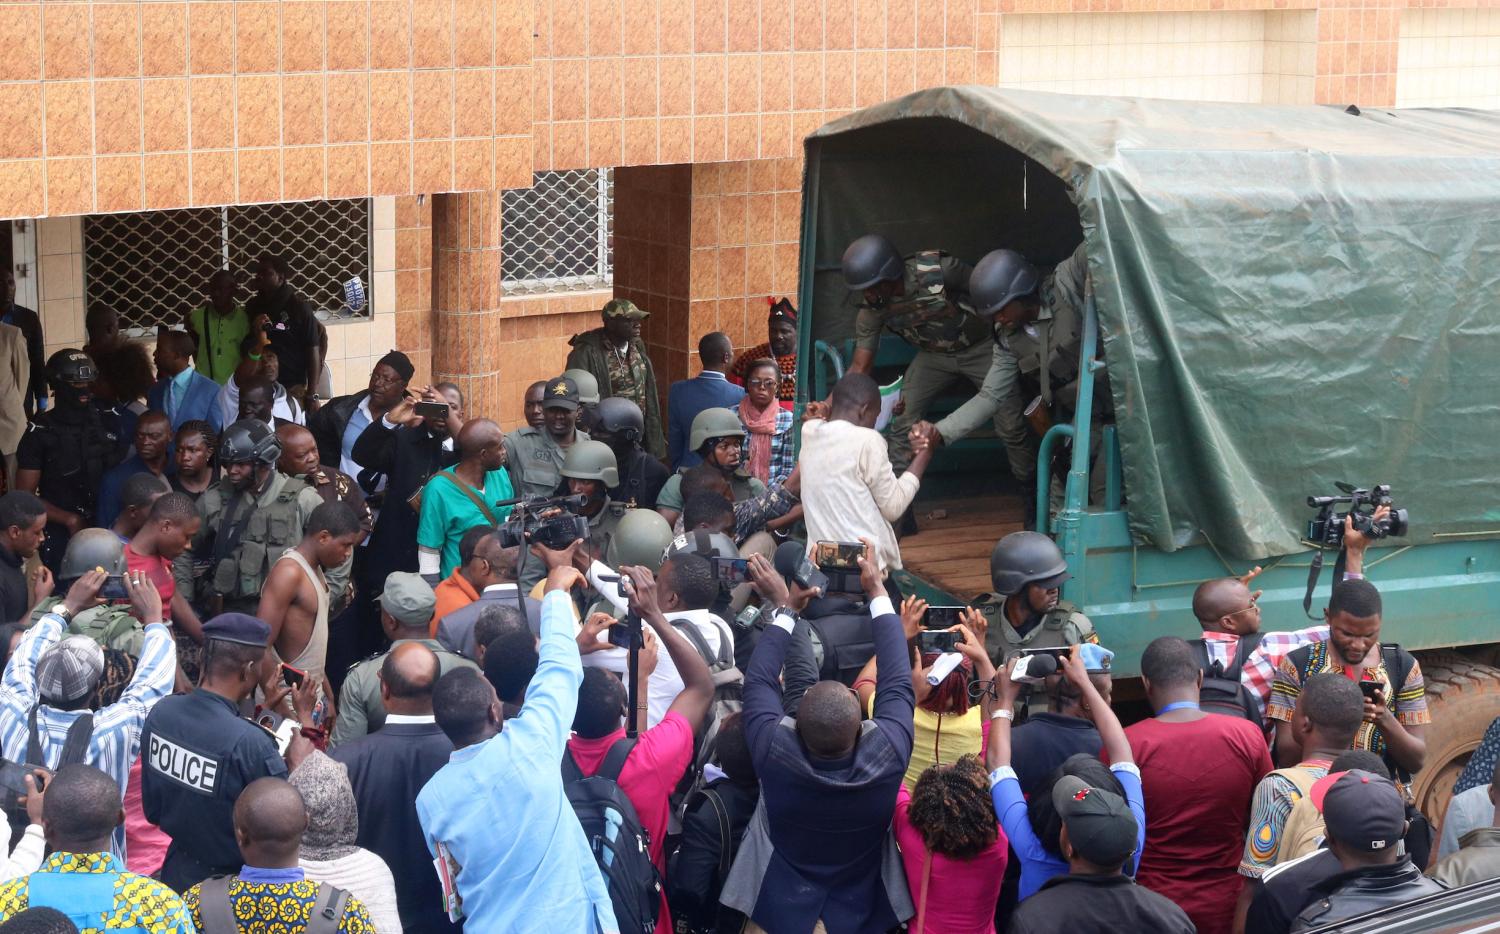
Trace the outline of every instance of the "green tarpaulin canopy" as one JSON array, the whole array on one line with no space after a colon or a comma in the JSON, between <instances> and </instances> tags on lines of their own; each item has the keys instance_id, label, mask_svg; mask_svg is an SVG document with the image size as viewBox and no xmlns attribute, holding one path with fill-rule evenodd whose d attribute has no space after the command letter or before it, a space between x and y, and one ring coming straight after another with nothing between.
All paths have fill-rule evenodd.
<instances>
[{"instance_id":1,"label":"green tarpaulin canopy","mask_svg":"<svg viewBox=\"0 0 1500 934\"><path fill-rule=\"evenodd\" d=\"M818 337L847 336L852 310L836 269L848 240L871 229L889 234L903 251L941 247L972 261L996 246L1014 246L1043 262L1055 262L1085 239L1119 432L1131 529L1140 540L1171 551L1203 535L1223 553L1248 559L1296 551L1308 517L1305 496L1332 492L1333 480L1388 484L1411 513L1412 541L1500 527L1500 114L1457 110L1344 111L1340 109L1110 98L962 87L922 91L833 122L809 136L804 269L802 300Z\"/></svg>"}]
</instances>

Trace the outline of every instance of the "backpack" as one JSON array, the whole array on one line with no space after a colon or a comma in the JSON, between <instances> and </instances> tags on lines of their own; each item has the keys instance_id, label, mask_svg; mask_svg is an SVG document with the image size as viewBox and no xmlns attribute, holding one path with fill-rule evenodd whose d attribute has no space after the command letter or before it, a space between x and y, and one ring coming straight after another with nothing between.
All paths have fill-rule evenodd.
<instances>
[{"instance_id":1,"label":"backpack","mask_svg":"<svg viewBox=\"0 0 1500 934\"><path fill-rule=\"evenodd\" d=\"M1264 723L1257 698L1241 679L1242 668L1261 643L1258 638L1240 637L1228 668L1216 660L1210 662L1206 641L1202 638L1188 641L1203 675L1199 701L1203 711L1245 719L1264 731Z\"/></svg>"},{"instance_id":2,"label":"backpack","mask_svg":"<svg viewBox=\"0 0 1500 934\"><path fill-rule=\"evenodd\" d=\"M742 710L743 700L744 675L734 664L732 639L721 632L720 646L717 653L712 652L698 627L688 620L672 620L672 626L692 644L709 667L715 690L701 736L697 740L694 757L684 777L685 786L678 789L687 794L701 779L704 767L714 756L720 724L727 717ZM674 808L674 812L680 813L680 809Z\"/></svg>"},{"instance_id":3,"label":"backpack","mask_svg":"<svg viewBox=\"0 0 1500 934\"><path fill-rule=\"evenodd\" d=\"M642 825L634 806L618 783L619 775L637 740L623 737L610 747L598 771L592 776L585 777L570 752L565 751L561 765L566 793L592 851L606 885L620 934L651 934L655 927L661 903L662 880L649 854L649 835Z\"/></svg>"},{"instance_id":4,"label":"backpack","mask_svg":"<svg viewBox=\"0 0 1500 934\"><path fill-rule=\"evenodd\" d=\"M203 923L199 930L204 934L240 934L241 929L229 896L229 888L232 878L228 876L218 876L206 880L200 884L200 913ZM349 892L324 883L319 883L304 931L308 934L337 934L348 903L351 897Z\"/></svg>"}]
</instances>

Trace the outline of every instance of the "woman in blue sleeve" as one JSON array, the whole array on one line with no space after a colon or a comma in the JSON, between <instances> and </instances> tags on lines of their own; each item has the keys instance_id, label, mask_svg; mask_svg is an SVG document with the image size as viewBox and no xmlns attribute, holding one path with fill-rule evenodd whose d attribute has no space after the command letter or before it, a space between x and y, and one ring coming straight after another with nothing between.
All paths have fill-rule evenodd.
<instances>
[{"instance_id":1,"label":"woman in blue sleeve","mask_svg":"<svg viewBox=\"0 0 1500 934\"><path fill-rule=\"evenodd\" d=\"M1117 791L1124 796L1139 826L1136 852L1126 869L1133 876L1145 835L1145 812L1139 771L1133 762L1130 746L1115 714L1091 682L1083 655L1085 651L1112 658L1112 654L1095 645L1075 645L1062 663L1063 675L1078 689L1102 738L1104 755L1112 764L1107 768L1098 760L1082 754L1071 757L1050 776L1045 789L1040 789L1036 806L1030 810L1011 762L1011 725L1020 687L1009 679L1009 665L1001 665L993 680L996 699L989 738L988 757L992 799L1001 824L1021 865L1018 899L1023 900L1036 892L1049 878L1068 873L1068 865L1058 851L1057 829L1060 823L1050 807L1052 785L1064 774L1073 774L1097 786Z\"/></svg>"}]
</instances>

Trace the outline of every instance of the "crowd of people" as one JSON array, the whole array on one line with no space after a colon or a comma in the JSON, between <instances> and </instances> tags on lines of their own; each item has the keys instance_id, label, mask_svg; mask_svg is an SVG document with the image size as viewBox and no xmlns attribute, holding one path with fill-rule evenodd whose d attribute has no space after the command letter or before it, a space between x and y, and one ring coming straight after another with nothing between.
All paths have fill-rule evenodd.
<instances>
[{"instance_id":1,"label":"crowd of people","mask_svg":"<svg viewBox=\"0 0 1500 934\"><path fill-rule=\"evenodd\" d=\"M600 328L572 338L567 371L526 389L523 425L505 426L470 410L456 385L413 386L414 364L396 349L379 359L362 391L327 399L322 329L281 257L262 257L248 303L226 270L210 277L203 304L156 338L154 381L129 376L142 348L121 338L115 315L90 309L88 345L55 353L32 380L20 353L9 404L28 413L0 498L0 757L7 853L0 874L0 932L104 929L149 932L924 932L1142 931L1269 934L1299 930L1499 874L1500 720L1460 781L1439 842L1410 798L1429 720L1420 664L1381 636L1381 594L1363 574L1366 536L1346 528L1346 562L1319 626L1263 633L1252 573L1201 583L1191 602L1201 639L1154 638L1137 666L1151 716L1123 726L1112 695L1117 660L1081 609L1059 598L1070 569L1051 538L1020 530L989 544L992 592L964 607L932 606L902 588L901 530L936 448L994 416L1019 477L1035 469L1020 415L983 398L1002 362L1046 325L1057 331L1083 287L1076 262L1048 274L989 256L974 269L936 252L903 257L863 237L845 258L849 286L863 295L852 370L794 419L797 313L785 299L769 306L766 343L739 354L722 332L699 341L703 373L660 390L639 332L647 312L620 298L603 307ZM871 361L884 328L919 347L905 409L885 434ZM923 420L934 392L961 375L981 387L976 407L935 425ZM1042 371L1067 382L1067 342L1043 339Z\"/></svg>"}]
</instances>

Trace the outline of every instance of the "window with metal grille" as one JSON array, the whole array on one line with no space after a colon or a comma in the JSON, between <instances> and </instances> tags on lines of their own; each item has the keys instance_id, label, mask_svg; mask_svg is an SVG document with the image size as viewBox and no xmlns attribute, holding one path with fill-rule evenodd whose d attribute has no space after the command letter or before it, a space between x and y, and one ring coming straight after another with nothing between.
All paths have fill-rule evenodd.
<instances>
[{"instance_id":1,"label":"window with metal grille","mask_svg":"<svg viewBox=\"0 0 1500 934\"><path fill-rule=\"evenodd\" d=\"M502 287L507 294L553 293L605 287L613 282L612 253L613 174L612 168L536 172L531 189L504 191L502 201Z\"/></svg>"},{"instance_id":2,"label":"window with metal grille","mask_svg":"<svg viewBox=\"0 0 1500 934\"><path fill-rule=\"evenodd\" d=\"M122 329L133 336L149 336L159 324L176 325L185 311L202 303L209 274L225 267L239 274L248 291L257 258L264 252L284 255L293 269L292 286L304 295L323 320L369 317L371 304L371 210L368 198L86 216L83 227L86 300L89 306L112 307L120 316ZM366 297L359 310L348 307L344 283L359 278Z\"/></svg>"}]
</instances>

